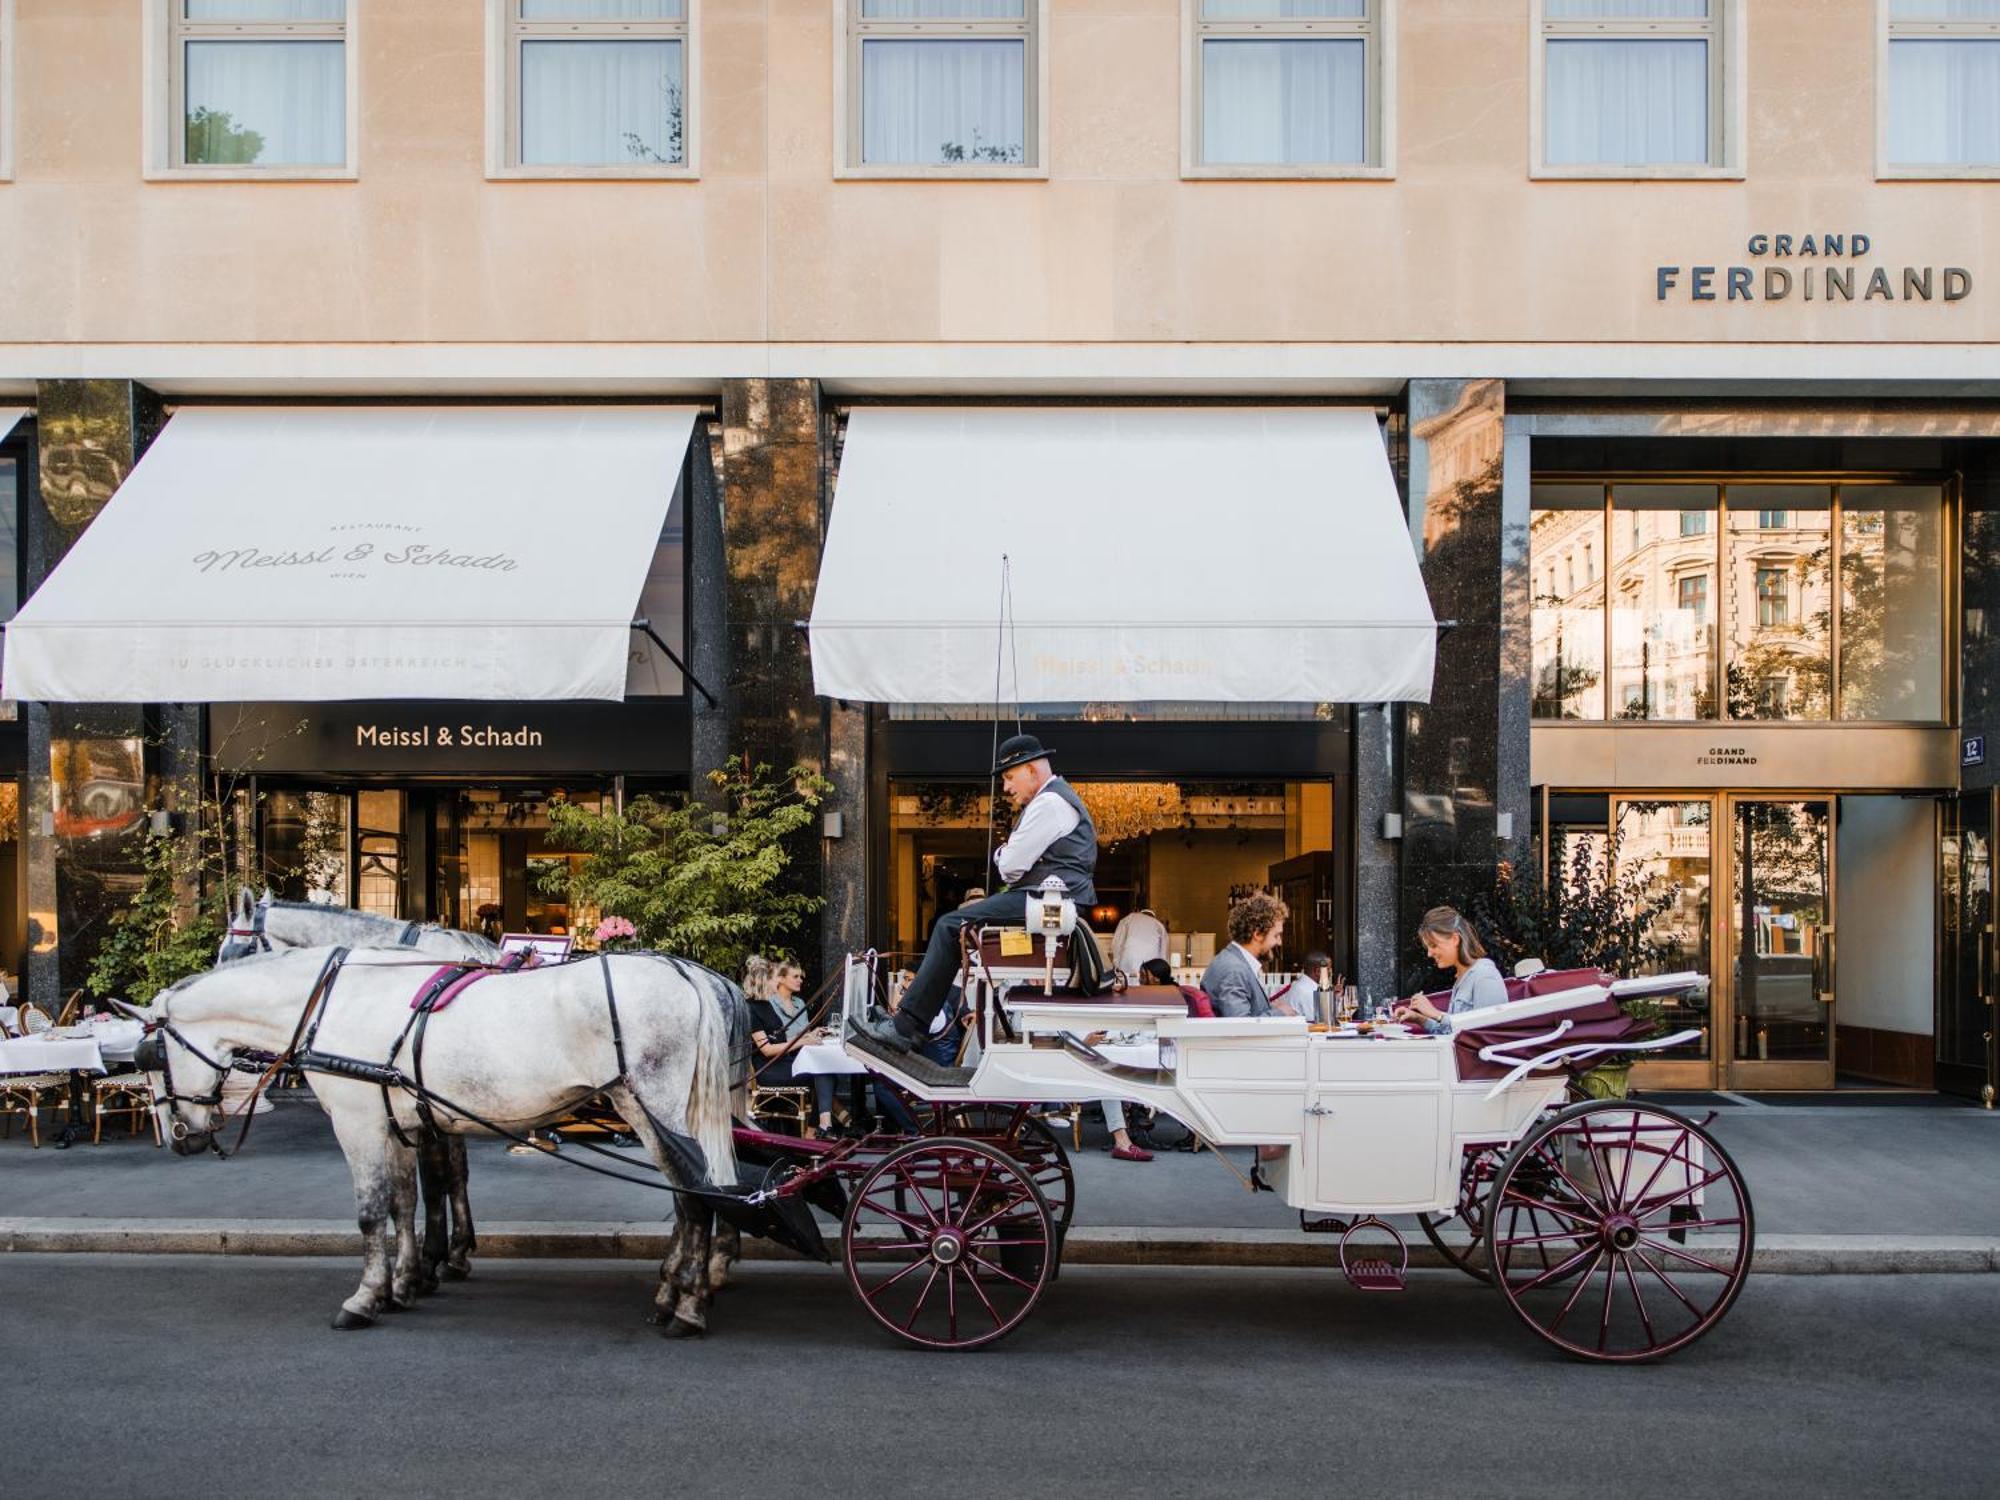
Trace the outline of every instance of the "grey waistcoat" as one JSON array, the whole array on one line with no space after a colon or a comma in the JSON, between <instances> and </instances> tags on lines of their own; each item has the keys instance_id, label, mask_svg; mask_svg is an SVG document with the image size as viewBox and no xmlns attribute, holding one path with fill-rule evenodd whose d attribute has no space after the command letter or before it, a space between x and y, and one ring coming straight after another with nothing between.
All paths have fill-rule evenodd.
<instances>
[{"instance_id":1,"label":"grey waistcoat","mask_svg":"<svg viewBox=\"0 0 2000 1500\"><path fill-rule=\"evenodd\" d=\"M1097 838L1093 822L1087 808L1065 779L1056 777L1043 790L1063 800L1077 813L1079 822L1072 831L1055 841L1013 886L1016 890L1033 891L1051 874L1058 876L1067 885L1067 897L1081 907L1095 904L1094 871L1097 855Z\"/></svg>"}]
</instances>

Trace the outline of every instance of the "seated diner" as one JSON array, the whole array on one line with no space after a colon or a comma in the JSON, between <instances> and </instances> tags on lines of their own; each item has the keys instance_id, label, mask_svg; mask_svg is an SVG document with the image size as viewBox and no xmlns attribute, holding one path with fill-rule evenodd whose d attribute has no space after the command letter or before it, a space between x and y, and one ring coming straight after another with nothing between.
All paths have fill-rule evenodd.
<instances>
[{"instance_id":1,"label":"seated diner","mask_svg":"<svg viewBox=\"0 0 2000 1500\"><path fill-rule=\"evenodd\" d=\"M1431 961L1454 975L1448 1004L1443 1010L1422 993L1412 995L1394 1010L1395 1019L1416 1024L1432 1035L1451 1035L1453 1016L1506 1003L1508 996L1505 981L1469 922L1452 906L1438 906L1425 913L1417 935Z\"/></svg>"}]
</instances>

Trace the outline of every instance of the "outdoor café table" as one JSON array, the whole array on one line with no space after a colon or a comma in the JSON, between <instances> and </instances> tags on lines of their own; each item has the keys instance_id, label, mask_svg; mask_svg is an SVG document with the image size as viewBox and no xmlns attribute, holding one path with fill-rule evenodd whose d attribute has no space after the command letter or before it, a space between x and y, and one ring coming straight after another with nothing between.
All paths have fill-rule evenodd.
<instances>
[{"instance_id":1,"label":"outdoor caf\u00e9 table","mask_svg":"<svg viewBox=\"0 0 2000 1500\"><path fill-rule=\"evenodd\" d=\"M144 1031L140 1023L120 1018L48 1031L24 1038L0 1038L0 1074L68 1072L70 1079L70 1114L57 1143L60 1147L70 1145L83 1128L83 1104L86 1075L107 1073L107 1064L132 1062Z\"/></svg>"}]
</instances>

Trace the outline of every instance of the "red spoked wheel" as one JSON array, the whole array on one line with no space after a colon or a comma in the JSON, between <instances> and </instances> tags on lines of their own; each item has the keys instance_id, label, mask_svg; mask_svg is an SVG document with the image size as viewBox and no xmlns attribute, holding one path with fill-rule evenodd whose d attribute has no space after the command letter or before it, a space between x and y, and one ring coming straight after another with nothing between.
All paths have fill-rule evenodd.
<instances>
[{"instance_id":1,"label":"red spoked wheel","mask_svg":"<svg viewBox=\"0 0 2000 1500\"><path fill-rule=\"evenodd\" d=\"M1477 1280L1490 1282L1485 1235L1487 1196L1505 1158L1500 1150L1489 1147L1475 1147L1466 1150L1462 1164L1457 1205L1451 1214L1418 1214L1420 1228L1430 1243L1449 1264Z\"/></svg>"},{"instance_id":2,"label":"red spoked wheel","mask_svg":"<svg viewBox=\"0 0 2000 1500\"><path fill-rule=\"evenodd\" d=\"M1754 1213L1742 1178L1729 1154L1703 1126L1660 1106L1608 1099L1571 1106L1534 1127L1509 1156L1488 1197L1486 1255L1493 1279L1510 1306L1537 1334L1569 1353L1590 1360L1636 1362L1660 1358L1688 1345L1714 1327L1733 1305L1749 1272L1754 1244Z\"/></svg>"},{"instance_id":3,"label":"red spoked wheel","mask_svg":"<svg viewBox=\"0 0 2000 1500\"><path fill-rule=\"evenodd\" d=\"M916 1141L890 1152L865 1175L854 1190L845 1220L844 1261L850 1285L872 1318L901 1339L924 1348L963 1350L989 1345L1017 1327L1039 1302L1056 1266L1056 1227L1050 1208L1026 1167L992 1143L959 1138Z\"/></svg>"},{"instance_id":4,"label":"red spoked wheel","mask_svg":"<svg viewBox=\"0 0 2000 1500\"><path fill-rule=\"evenodd\" d=\"M1048 1203L1055 1220L1059 1245L1073 1218L1076 1197L1074 1172L1068 1150L1057 1133L1030 1112L1028 1105L980 1104L955 1107L943 1115L938 1134L986 1141L998 1146L1026 1168Z\"/></svg>"}]
</instances>

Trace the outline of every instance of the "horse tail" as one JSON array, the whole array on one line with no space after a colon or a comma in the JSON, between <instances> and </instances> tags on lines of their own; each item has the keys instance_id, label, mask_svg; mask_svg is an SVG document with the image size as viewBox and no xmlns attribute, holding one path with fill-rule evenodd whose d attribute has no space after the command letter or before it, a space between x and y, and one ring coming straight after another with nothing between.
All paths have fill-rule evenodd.
<instances>
[{"instance_id":1,"label":"horse tail","mask_svg":"<svg viewBox=\"0 0 2000 1500\"><path fill-rule=\"evenodd\" d=\"M735 1079L735 1052L731 1038L733 1013L736 1008L725 993L711 996L696 982L699 1020L697 1029L695 1061L687 1108L688 1128L701 1147L707 1161L710 1181L718 1186L736 1183L737 1169L734 1153L730 1096Z\"/></svg>"}]
</instances>

